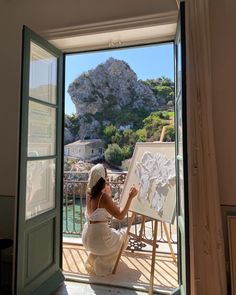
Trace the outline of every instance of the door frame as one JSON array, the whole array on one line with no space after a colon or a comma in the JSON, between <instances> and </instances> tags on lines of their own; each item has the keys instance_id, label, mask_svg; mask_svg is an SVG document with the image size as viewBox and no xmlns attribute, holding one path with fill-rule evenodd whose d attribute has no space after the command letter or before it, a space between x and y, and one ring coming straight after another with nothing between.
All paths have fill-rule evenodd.
<instances>
[{"instance_id":1,"label":"door frame","mask_svg":"<svg viewBox=\"0 0 236 295\"><path fill-rule=\"evenodd\" d=\"M180 1L180 10L177 31L179 34L179 38L181 46L181 58L180 56L181 64L181 90L182 112L182 127L183 133L182 137L183 141L182 145L183 155L183 161L184 195L184 222L183 226L185 241L185 263L186 285L186 294L191 294L190 285L190 246L189 223L189 207L188 170L188 145L187 122L187 91L186 70L187 72L186 63L186 46L185 7L185 3ZM177 82L178 76L178 65L179 61L178 50L176 43L175 45L175 82ZM181 240L178 235L178 252L181 258ZM178 258L179 270L181 267L182 259L179 259ZM177 202L177 213L180 213L181 209L180 210L179 205ZM179 124L178 123L178 119L175 115L175 125ZM181 275L179 271L179 281L181 281ZM178 130L176 133L176 137L178 137ZM179 185L177 182L177 192ZM180 236L180 232L178 229L178 233ZM175 91L178 91L177 86ZM183 292L180 290L181 294ZM176 157L177 159L177 152Z\"/></svg>"},{"instance_id":2,"label":"door frame","mask_svg":"<svg viewBox=\"0 0 236 295\"><path fill-rule=\"evenodd\" d=\"M190 245L189 226L189 215L188 182L188 154L187 149L188 145L187 126L187 108L186 99L184 99L182 109L183 107L183 133L185 134L183 137L183 156L185 160L184 163L184 179L185 197L184 201L185 211L185 229L186 251L185 259L186 261L186 294L191 295L190 282L191 284L190 278L191 274L190 273L190 250L189 243ZM173 47L174 55L175 60L176 49L175 51L175 40L172 39L167 41L144 44L140 42L139 44L117 47L113 48L91 49L80 52L76 51L70 52L64 52L64 55L77 54L101 52L101 51L116 50L131 48L138 47L142 47L154 45L168 44L172 43ZM183 92L182 95L187 99L186 86L187 88L186 73L186 48L185 44L186 40L181 36L183 39L183 45L181 53L181 59L183 64L182 75L182 88ZM183 13L181 16L183 26L182 27L182 32L185 32L185 24L182 19L185 19L185 15ZM173 294L180 294L181 291L179 287ZM179 246L180 246L179 239L178 240L178 253L181 253ZM180 3L183 5L183 2ZM176 77L174 80L176 81ZM176 121L175 124L176 127ZM178 268L179 271L179 265Z\"/></svg>"}]
</instances>

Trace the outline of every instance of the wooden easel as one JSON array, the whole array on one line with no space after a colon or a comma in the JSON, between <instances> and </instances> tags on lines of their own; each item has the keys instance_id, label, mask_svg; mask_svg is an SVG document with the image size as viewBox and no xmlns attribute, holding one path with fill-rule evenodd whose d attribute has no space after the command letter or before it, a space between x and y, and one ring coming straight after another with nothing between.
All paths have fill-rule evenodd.
<instances>
[{"instance_id":1,"label":"wooden easel","mask_svg":"<svg viewBox=\"0 0 236 295\"><path fill-rule=\"evenodd\" d=\"M151 265L150 280L149 295L153 294L154 277L155 265L156 256L157 240L157 236L158 222L160 222L163 227L167 240L172 258L175 264L177 262L176 257L174 253L166 223L155 219L153 219L154 221L153 239L151 240L145 239L143 236L144 229L145 227L145 223L147 216L143 215L141 215L142 219L141 224L139 235L133 234L135 233L130 232L131 227L134 221L136 214L135 212L132 212L132 215L128 224L127 230L126 232L124 241L121 247L112 273L115 274L119 261L125 246L127 242L128 237L130 236L135 238L140 242L142 241L152 246L152 260ZM159 142L163 142L165 133L168 126L163 126Z\"/></svg>"},{"instance_id":2,"label":"wooden easel","mask_svg":"<svg viewBox=\"0 0 236 295\"><path fill-rule=\"evenodd\" d=\"M157 242L157 236L158 222L161 222L163 226L170 250L172 257L173 260L176 264L176 257L174 253L169 234L167 228L166 223L155 219L154 220L153 240L147 240L147 239L143 237L144 227L145 229L145 223L147 216L143 215L141 215L142 219L141 224L139 235L133 234L135 233L130 232L131 227L134 221L136 214L135 212L132 212L131 218L130 218L125 236L124 242L121 246L116 262L114 266L113 271L112 273L115 274L121 256L129 236L136 238L137 240L141 242L142 241L152 246L152 256L151 267L150 278L149 295L153 294L154 277L155 267L156 254Z\"/></svg>"}]
</instances>

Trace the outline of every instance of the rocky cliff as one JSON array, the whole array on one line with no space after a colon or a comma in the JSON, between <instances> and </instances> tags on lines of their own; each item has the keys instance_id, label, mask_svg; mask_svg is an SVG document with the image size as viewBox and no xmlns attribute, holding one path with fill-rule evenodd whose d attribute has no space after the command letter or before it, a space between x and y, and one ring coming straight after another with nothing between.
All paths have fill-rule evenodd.
<instances>
[{"instance_id":1,"label":"rocky cliff","mask_svg":"<svg viewBox=\"0 0 236 295\"><path fill-rule=\"evenodd\" d=\"M149 112L157 109L158 103L156 98L149 86L142 81L137 79L137 75L126 62L112 58L110 58L104 63L99 65L94 69L82 74L69 85L68 91L76 108L76 112L79 118L79 124L80 126L78 136L81 139L98 137L102 127L110 124L117 115L117 113L123 113L127 111L134 112L141 109ZM122 120L116 120L117 128L124 126L127 122L122 122ZM128 123L132 125L132 121Z\"/></svg>"},{"instance_id":2,"label":"rocky cliff","mask_svg":"<svg viewBox=\"0 0 236 295\"><path fill-rule=\"evenodd\" d=\"M127 107L135 109L142 107L151 110L158 106L156 99L151 89L140 80L138 80L136 74L126 62L112 58L110 58L104 63L99 65L94 69L82 74L69 85L68 91L75 105L77 113L80 117L88 113L93 114L106 110L106 108L113 111L121 111L122 109Z\"/></svg>"},{"instance_id":3,"label":"rocky cliff","mask_svg":"<svg viewBox=\"0 0 236 295\"><path fill-rule=\"evenodd\" d=\"M136 74L125 61L109 58L105 63L99 64L96 68L83 73L70 84L68 88L68 92L76 108L76 119L74 116L72 126L70 120L66 121L65 127L66 143L79 139L100 138L105 127L112 124L119 130L124 130L128 128L135 130L140 129L143 119L152 112L173 105L174 92L174 84L170 79L162 77L157 79L144 81L138 79Z\"/></svg>"}]
</instances>

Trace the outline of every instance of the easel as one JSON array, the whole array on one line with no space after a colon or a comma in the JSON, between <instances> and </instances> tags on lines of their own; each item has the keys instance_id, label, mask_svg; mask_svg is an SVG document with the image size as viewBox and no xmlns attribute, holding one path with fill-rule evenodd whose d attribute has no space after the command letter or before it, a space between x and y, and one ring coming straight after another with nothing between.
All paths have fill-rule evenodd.
<instances>
[{"instance_id":1,"label":"easel","mask_svg":"<svg viewBox=\"0 0 236 295\"><path fill-rule=\"evenodd\" d=\"M163 226L164 231L167 238L168 243L173 261L176 263L176 257L174 253L173 248L171 244L170 236L168 232L166 223L155 219L153 219L154 223L153 238L152 240L149 240L143 237L144 230L145 226L145 222L147 218L147 216L141 215L142 220L139 235L133 234L135 233L130 232L131 227L135 219L136 213L132 212L131 218L130 218L125 236L125 238L120 250L112 273L115 274L120 258L124 249L124 245L126 245L127 240L129 236L136 238L137 240L141 242L142 241L152 246L152 258L151 265L150 280L149 295L153 294L154 277L155 267L156 254L157 242L157 237L158 221L159 223L160 221Z\"/></svg>"},{"instance_id":2,"label":"easel","mask_svg":"<svg viewBox=\"0 0 236 295\"><path fill-rule=\"evenodd\" d=\"M158 222L160 222L163 227L167 240L171 255L174 262L175 263L177 262L176 257L174 253L166 223L158 220L157 219L153 219L154 223L153 238L152 240L149 240L143 237L144 230L145 226L145 223L147 216L143 215L141 215L142 219L141 224L139 235L133 234L135 233L130 232L131 227L135 219L136 213L132 211L132 215L128 224L127 230L126 232L124 241L121 247L115 264L112 273L115 274L120 258L124 249L124 245L126 245L128 237L130 236L135 238L140 242L142 241L152 246L152 260L151 265L150 280L149 295L153 294L154 277L155 267L156 254L157 242L157 238ZM166 130L168 126L163 126L160 138L160 142L163 142L164 137Z\"/></svg>"}]
</instances>

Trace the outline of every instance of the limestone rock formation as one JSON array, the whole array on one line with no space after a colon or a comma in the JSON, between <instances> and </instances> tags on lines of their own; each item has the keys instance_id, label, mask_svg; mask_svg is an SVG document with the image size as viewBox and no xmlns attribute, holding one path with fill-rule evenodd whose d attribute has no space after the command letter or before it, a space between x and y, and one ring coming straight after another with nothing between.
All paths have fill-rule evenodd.
<instances>
[{"instance_id":1,"label":"limestone rock formation","mask_svg":"<svg viewBox=\"0 0 236 295\"><path fill-rule=\"evenodd\" d=\"M77 114L81 116L87 113L94 114L103 110L107 107L113 110L121 110L122 108L127 106L135 108L143 107L151 110L157 106L156 98L150 88L141 81L137 79L137 75L135 73L126 62L112 58L110 58L104 63L99 65L94 69L82 74L69 85L68 91L76 107Z\"/></svg>"},{"instance_id":2,"label":"limestone rock formation","mask_svg":"<svg viewBox=\"0 0 236 295\"><path fill-rule=\"evenodd\" d=\"M143 109L151 112L156 110L158 106L157 100L149 86L142 81L137 79L137 75L135 73L126 62L112 58L109 58L105 63L99 64L96 68L82 74L69 85L68 91L74 104L75 104L77 114L79 117L79 123L80 125L78 137L81 139L98 138L102 127L112 120L112 115L129 110L129 111L134 112L139 109ZM98 114L100 115L98 119Z\"/></svg>"}]
</instances>

